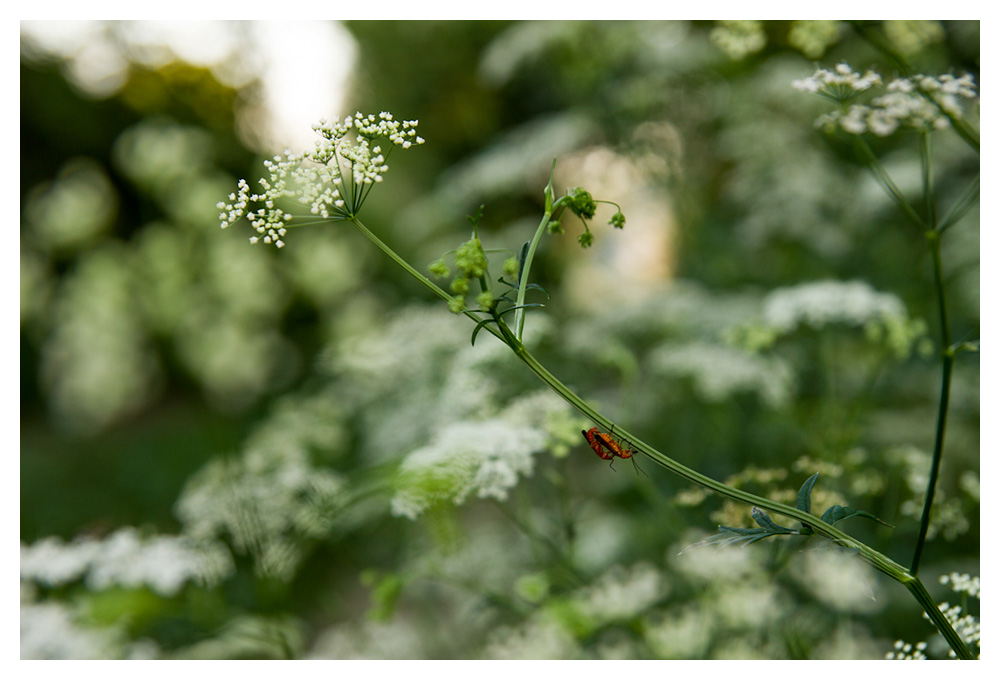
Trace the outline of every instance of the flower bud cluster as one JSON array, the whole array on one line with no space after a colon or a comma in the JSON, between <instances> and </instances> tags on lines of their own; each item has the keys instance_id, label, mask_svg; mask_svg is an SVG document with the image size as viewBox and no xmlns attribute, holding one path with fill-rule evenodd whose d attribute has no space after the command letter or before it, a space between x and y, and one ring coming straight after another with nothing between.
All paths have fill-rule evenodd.
<instances>
[{"instance_id":1,"label":"flower bud cluster","mask_svg":"<svg viewBox=\"0 0 1000 680\"><path fill-rule=\"evenodd\" d=\"M320 137L312 151L300 153L286 152L263 162L268 176L260 179L261 193L251 193L248 183L242 179L238 182L237 191L218 203L220 224L223 229L245 217L258 234L250 238L251 243L263 242L281 248L292 216L277 205L280 200L290 198L308 207L311 214L324 220L349 220L357 214L371 185L381 182L388 169L386 159L388 152L377 142L384 138L394 147L407 148L425 143L416 133L417 121L396 121L389 112L365 115L360 112L341 121L321 121L312 127ZM355 140L347 137L354 130ZM350 180L344 185L345 174ZM251 205L262 206L252 210Z\"/></svg>"}]
</instances>

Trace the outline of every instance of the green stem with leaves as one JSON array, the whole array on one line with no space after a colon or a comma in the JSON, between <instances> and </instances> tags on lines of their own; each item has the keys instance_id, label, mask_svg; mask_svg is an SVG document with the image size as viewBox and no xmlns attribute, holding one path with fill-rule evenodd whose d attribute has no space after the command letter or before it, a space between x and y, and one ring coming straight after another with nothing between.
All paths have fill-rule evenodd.
<instances>
[{"instance_id":1,"label":"green stem with leaves","mask_svg":"<svg viewBox=\"0 0 1000 680\"><path fill-rule=\"evenodd\" d=\"M626 429L614 423L590 406L544 367L523 345L501 319L496 317L496 329L486 326L489 331L508 346L523 363L545 383L571 405L598 425L609 431L614 424L615 431L641 453L680 477L720 495L774 512L799 521L813 532L857 553L862 558L878 570L905 586L915 597L959 658L974 659L972 653L930 596L919 579L905 568L888 557L811 514L790 506L727 485L684 465L637 438ZM353 222L365 236L416 279L440 298L448 300L451 296L410 265L356 218ZM478 322L482 320L476 313L466 310L465 315ZM522 276L527 276L527 272L522 270Z\"/></svg>"}]
</instances>

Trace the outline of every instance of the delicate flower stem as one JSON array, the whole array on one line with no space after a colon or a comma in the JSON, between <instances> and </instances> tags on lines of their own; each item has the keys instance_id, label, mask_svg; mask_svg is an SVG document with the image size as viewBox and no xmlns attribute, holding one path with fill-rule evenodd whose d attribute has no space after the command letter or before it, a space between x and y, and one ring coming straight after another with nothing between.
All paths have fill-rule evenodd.
<instances>
[{"instance_id":1,"label":"delicate flower stem","mask_svg":"<svg viewBox=\"0 0 1000 680\"><path fill-rule=\"evenodd\" d=\"M974 202L979 196L980 184L980 179L978 175L955 201L937 226L937 232L943 233L961 219L972 206Z\"/></svg>"},{"instance_id":2,"label":"delicate flower stem","mask_svg":"<svg viewBox=\"0 0 1000 680\"><path fill-rule=\"evenodd\" d=\"M353 217L350 221L371 241L381 250L419 282L446 302L451 300L451 295L438 286L396 253L372 232L357 218ZM498 330L486 325L485 329L497 337L502 341L507 342L503 335ZM478 323L483 319L471 310L463 310L464 314Z\"/></svg>"},{"instance_id":3,"label":"delicate flower stem","mask_svg":"<svg viewBox=\"0 0 1000 680\"><path fill-rule=\"evenodd\" d=\"M921 518L921 522L910 570L913 574L917 573L930 523L931 512L943 451L948 408L950 399L950 389L952 370L955 358L955 350L951 343L942 271L939 231L928 231L927 236L928 244L931 251L939 315L941 343L942 375L934 447Z\"/></svg>"},{"instance_id":4,"label":"delicate flower stem","mask_svg":"<svg viewBox=\"0 0 1000 680\"><path fill-rule=\"evenodd\" d=\"M528 248L524 261L521 265L519 277L518 294L516 303L515 320L516 338L520 341L523 336L523 329L525 321L525 309L524 304L531 265L539 243L547 229L553 213L559 208L562 198L553 204L551 209L546 210Z\"/></svg>"},{"instance_id":5,"label":"delicate flower stem","mask_svg":"<svg viewBox=\"0 0 1000 680\"><path fill-rule=\"evenodd\" d=\"M927 229L925 222L909 203L901 191L878 160L868 143L858 137L854 137L855 146L866 164L870 168L891 198L910 219L921 229Z\"/></svg>"}]
</instances>

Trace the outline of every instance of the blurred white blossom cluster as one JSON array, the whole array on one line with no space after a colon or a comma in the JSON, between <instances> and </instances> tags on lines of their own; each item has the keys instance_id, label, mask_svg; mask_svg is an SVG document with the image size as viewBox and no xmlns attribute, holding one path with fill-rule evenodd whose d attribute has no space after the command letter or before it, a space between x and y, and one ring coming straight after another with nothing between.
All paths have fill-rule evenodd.
<instances>
[{"instance_id":1,"label":"blurred white blossom cluster","mask_svg":"<svg viewBox=\"0 0 1000 680\"><path fill-rule=\"evenodd\" d=\"M120 627L93 627L81 622L79 612L69 604L58 601L35 602L31 593L25 594L23 587L20 611L20 660L65 660L154 659L159 656L160 650L157 644L147 638L131 641Z\"/></svg>"},{"instance_id":2,"label":"blurred white blossom cluster","mask_svg":"<svg viewBox=\"0 0 1000 680\"><path fill-rule=\"evenodd\" d=\"M762 22L755 20L721 20L712 30L709 35L711 42L728 55L731 59L738 60L763 49L767 42L767 38Z\"/></svg>"},{"instance_id":3,"label":"blurred white blossom cluster","mask_svg":"<svg viewBox=\"0 0 1000 680\"><path fill-rule=\"evenodd\" d=\"M867 339L884 345L899 358L906 358L915 348L920 351L926 351L926 325L922 320L910 318L902 301L895 294L879 292L865 281L847 281L825 280L776 289L765 298L762 313L762 327L756 330L771 336L760 341L764 347L775 337L790 334L801 328L819 330L832 324L842 324L864 329Z\"/></svg>"},{"instance_id":4,"label":"blurred white blossom cluster","mask_svg":"<svg viewBox=\"0 0 1000 680\"><path fill-rule=\"evenodd\" d=\"M328 458L338 455L343 434L341 413L337 401L324 391L316 395L289 397L275 407L272 414L251 433L242 452L237 456L210 461L190 479L174 509L187 535L208 540L230 539L235 549L254 558L257 570L272 577L290 578L303 555L303 540L325 534L336 520L337 512L349 500L345 482L339 474L313 460L319 451Z\"/></svg>"},{"instance_id":5,"label":"blurred white blossom cluster","mask_svg":"<svg viewBox=\"0 0 1000 680\"><path fill-rule=\"evenodd\" d=\"M970 530L971 526L967 515L968 511L966 503L970 501L978 505L979 497L972 493L978 486L978 478L973 471L963 475L964 484L960 484L960 488L964 491L968 498L953 494L949 488L939 484L935 493L930 524L927 533L928 538L942 537L945 541L953 541ZM901 476L911 495L901 503L899 510L902 515L919 523L923 512L924 495L927 487L931 456L929 452L910 445L901 445L889 449L886 454L886 460L902 467Z\"/></svg>"},{"instance_id":6,"label":"blurred white blossom cluster","mask_svg":"<svg viewBox=\"0 0 1000 680\"><path fill-rule=\"evenodd\" d=\"M309 207L310 214L325 220L350 219L356 215L373 184L381 182L388 169L386 158L391 149L383 149L377 140L386 139L393 146L405 149L425 142L416 134L417 120L398 121L388 112L366 115L358 112L342 121L321 121L313 127L321 138L312 151L294 152L289 150L263 162L269 176L258 179L263 193L252 193L246 179L239 179L236 193L229 194L227 201L220 201L217 206L222 212L219 217L223 230L245 216L258 235L250 237L250 243L264 242L280 248L285 245L284 238L294 216L278 205L284 198L292 198ZM353 141L348 135L352 130L356 133Z\"/></svg>"},{"instance_id":7,"label":"blurred white blossom cluster","mask_svg":"<svg viewBox=\"0 0 1000 680\"><path fill-rule=\"evenodd\" d=\"M780 358L754 355L740 349L704 342L695 342L661 346L650 355L650 367L655 373L690 379L696 392L706 403L722 403L739 392L756 393L763 403L772 408L779 408L787 403L795 388L795 376L790 366Z\"/></svg>"},{"instance_id":8,"label":"blurred white blossom cluster","mask_svg":"<svg viewBox=\"0 0 1000 680\"><path fill-rule=\"evenodd\" d=\"M475 493L478 497L505 500L510 489L516 485L519 476L530 476L534 467L534 455L544 450L547 439L544 430L516 425L502 420L493 419L481 421L462 421L446 426L431 443L407 454L400 468L396 494L392 500L392 514L414 519L429 507L441 502L463 503L470 494Z\"/></svg>"},{"instance_id":9,"label":"blurred white blossom cluster","mask_svg":"<svg viewBox=\"0 0 1000 680\"><path fill-rule=\"evenodd\" d=\"M81 580L90 590L101 590L116 586L126 588L146 587L165 597L173 597L189 582L212 585L219 582L233 570L232 560L227 550L219 544L208 541L198 541L182 536L159 536L143 537L136 529L125 527L102 539L83 537L67 543L56 537L45 538L33 544L21 546L20 569L22 581L30 581L48 588L56 588Z\"/></svg>"},{"instance_id":10,"label":"blurred white blossom cluster","mask_svg":"<svg viewBox=\"0 0 1000 680\"><path fill-rule=\"evenodd\" d=\"M231 539L236 550L252 556L258 573L281 579L290 578L303 556L303 540L323 536L336 520L337 512L345 502L345 484L339 475L329 470L316 467L291 451L265 452L259 449L251 449L233 460L220 459L210 462L191 478L176 506L176 513L183 523L186 534L202 538Z\"/></svg>"},{"instance_id":11,"label":"blurred white blossom cluster","mask_svg":"<svg viewBox=\"0 0 1000 680\"><path fill-rule=\"evenodd\" d=\"M789 333L801 326L820 329L829 324L838 323L861 326L872 320L879 320L888 317L906 317L905 307L899 298L889 293L879 293L864 281L843 282L828 280L777 289L770 293L764 301L763 318L765 323L781 333Z\"/></svg>"},{"instance_id":12,"label":"blurred white blossom cluster","mask_svg":"<svg viewBox=\"0 0 1000 680\"><path fill-rule=\"evenodd\" d=\"M565 596L549 600L517 626L503 627L496 631L483 653L485 659L556 659L579 658L582 651L577 638L584 637L614 624L627 624L634 619L642 617L662 601L669 591L662 570L649 563L642 562L626 567L614 565L588 585ZM625 644L624 654L614 654L614 640L598 646L600 658L634 658L637 650Z\"/></svg>"},{"instance_id":13,"label":"blurred white blossom cluster","mask_svg":"<svg viewBox=\"0 0 1000 680\"><path fill-rule=\"evenodd\" d=\"M842 109L823 115L816 124L829 131L840 128L853 135L871 133L885 138L902 128L925 130L943 128L949 126L949 118L962 119L965 115L963 100L978 102L977 86L971 75L967 73L957 77L951 74L937 76L919 75L894 79L886 85L886 94L874 98L867 104L846 104L863 93L882 85L881 75L869 70L863 75L854 71L848 64L841 63L832 70L820 69L809 77L792 82L793 87L802 91L820 94L842 104Z\"/></svg>"}]
</instances>

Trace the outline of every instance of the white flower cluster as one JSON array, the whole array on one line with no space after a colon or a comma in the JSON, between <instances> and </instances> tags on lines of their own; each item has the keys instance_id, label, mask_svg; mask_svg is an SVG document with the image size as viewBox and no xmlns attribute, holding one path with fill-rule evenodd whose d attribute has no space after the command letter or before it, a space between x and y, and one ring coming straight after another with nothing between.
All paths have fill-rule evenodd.
<instances>
[{"instance_id":1,"label":"white flower cluster","mask_svg":"<svg viewBox=\"0 0 1000 680\"><path fill-rule=\"evenodd\" d=\"M894 652L887 653L885 657L888 660L926 660L927 657L925 653L928 646L926 642L920 642L915 645L907 643L902 640L897 640L894 645Z\"/></svg>"},{"instance_id":2,"label":"white flower cluster","mask_svg":"<svg viewBox=\"0 0 1000 680\"><path fill-rule=\"evenodd\" d=\"M314 467L294 453L284 458L251 448L236 460L214 460L201 469L189 482L176 506L176 513L189 535L212 540L229 538L238 552L251 555L258 573L274 578L290 580L299 565L306 541L323 535L330 529L346 497L345 482L333 472ZM294 450L295 442L288 446Z\"/></svg>"},{"instance_id":3,"label":"white flower cluster","mask_svg":"<svg viewBox=\"0 0 1000 680\"><path fill-rule=\"evenodd\" d=\"M939 580L941 584L951 584L953 592L965 593L978 599L980 596L980 577L967 574L961 574L956 571L946 575L942 575Z\"/></svg>"},{"instance_id":4,"label":"white flower cluster","mask_svg":"<svg viewBox=\"0 0 1000 680\"><path fill-rule=\"evenodd\" d=\"M546 447L547 435L539 429L514 425L503 420L485 420L477 422L458 422L447 426L431 444L411 452L401 464L397 492L391 502L392 514L414 519L426 509L439 502L461 503L474 491L479 498L506 499L509 489L516 485L519 475L531 475L534 465L533 455Z\"/></svg>"},{"instance_id":5,"label":"white flower cluster","mask_svg":"<svg viewBox=\"0 0 1000 680\"><path fill-rule=\"evenodd\" d=\"M703 342L694 342L683 344L665 344L650 353L650 367L661 374L690 379L695 392L707 403L721 403L740 392L755 392L763 402L772 408L780 408L786 404L794 391L795 376L789 365L781 359L757 355L735 348Z\"/></svg>"},{"instance_id":6,"label":"white flower cluster","mask_svg":"<svg viewBox=\"0 0 1000 680\"><path fill-rule=\"evenodd\" d=\"M789 44L798 49L809 59L818 59L831 46L838 41L840 30L840 22L829 20L794 20L788 35Z\"/></svg>"},{"instance_id":7,"label":"white flower cluster","mask_svg":"<svg viewBox=\"0 0 1000 680\"><path fill-rule=\"evenodd\" d=\"M89 589L98 590L116 586L129 587L148 587L164 597L175 596L187 582L215 583L232 569L231 558L225 550L218 546L194 542L184 537L170 536L156 536L143 539L134 528L123 528L102 540L82 538L68 544L55 537L45 538L32 545L22 545L20 559L21 580L29 580L50 587L59 587L82 578Z\"/></svg>"},{"instance_id":8,"label":"white flower cluster","mask_svg":"<svg viewBox=\"0 0 1000 680\"><path fill-rule=\"evenodd\" d=\"M239 179L236 191L218 204L220 224L223 230L245 216L258 235L250 238L251 243L263 242L280 248L286 245L283 240L293 216L277 205L282 199L291 198L309 207L310 213L324 220L350 219L356 215L372 184L381 182L388 169L386 153L376 141L386 138L391 145L405 149L425 143L416 133L417 121L398 121L388 112L366 115L359 112L341 121L321 121L312 127L320 136L313 151L298 153L288 151L263 162L269 176L259 180L263 193L251 193L247 180ZM342 180L345 175L351 180L346 186ZM353 140L347 136L353 129L355 136ZM252 203L261 206L253 210Z\"/></svg>"},{"instance_id":9,"label":"white flower cluster","mask_svg":"<svg viewBox=\"0 0 1000 680\"><path fill-rule=\"evenodd\" d=\"M739 60L750 54L758 52L766 45L767 37L761 21L753 20L722 20L710 33L710 41L734 60Z\"/></svg>"},{"instance_id":10,"label":"white flower cluster","mask_svg":"<svg viewBox=\"0 0 1000 680\"><path fill-rule=\"evenodd\" d=\"M577 610L595 624L601 625L615 621L626 621L643 613L655 604L668 593L668 585L663 578L661 571L649 563L640 562L627 569L616 566L607 571L591 585L584 588L572 598Z\"/></svg>"},{"instance_id":11,"label":"white flower cluster","mask_svg":"<svg viewBox=\"0 0 1000 680\"><path fill-rule=\"evenodd\" d=\"M78 624L72 610L63 604L54 602L36 603L22 603L20 613L20 658L36 660L71 660L110 659L120 655L120 645L113 630L85 627Z\"/></svg>"},{"instance_id":12,"label":"white flower cluster","mask_svg":"<svg viewBox=\"0 0 1000 680\"><path fill-rule=\"evenodd\" d=\"M580 650L573 636L554 617L548 616L544 612L535 615L516 627L502 627L491 634L491 640L484 652L483 658L493 660L562 660L579 658Z\"/></svg>"},{"instance_id":13,"label":"white flower cluster","mask_svg":"<svg viewBox=\"0 0 1000 680\"><path fill-rule=\"evenodd\" d=\"M792 87L799 90L818 94L840 102L848 100L874 87L882 84L882 79L880 75L870 70L863 75L854 71L847 63L840 63L833 70L819 69L810 77L793 81Z\"/></svg>"},{"instance_id":14,"label":"white flower cluster","mask_svg":"<svg viewBox=\"0 0 1000 680\"><path fill-rule=\"evenodd\" d=\"M846 282L828 280L777 289L770 293L765 300L763 312L764 323L781 333L788 333L802 326L819 329L830 323L843 323L856 326L862 326L871 321L881 321L887 318L906 318L906 307L897 296L889 293L880 293L863 281Z\"/></svg>"},{"instance_id":15,"label":"white flower cluster","mask_svg":"<svg viewBox=\"0 0 1000 680\"><path fill-rule=\"evenodd\" d=\"M962 100L974 100L978 98L976 86L970 74L958 77L948 74L935 77L920 75L892 80L886 87L887 94L875 98L868 104L855 104L821 116L816 124L828 130L840 128L851 134L860 135L868 132L884 138L902 128L925 129L940 129L949 126L948 116L959 119L964 116ZM845 64L840 64L832 71L820 69L811 77L793 82L793 87L800 90L817 93L843 103L872 88L882 84L881 76L871 71L862 76Z\"/></svg>"}]
</instances>

